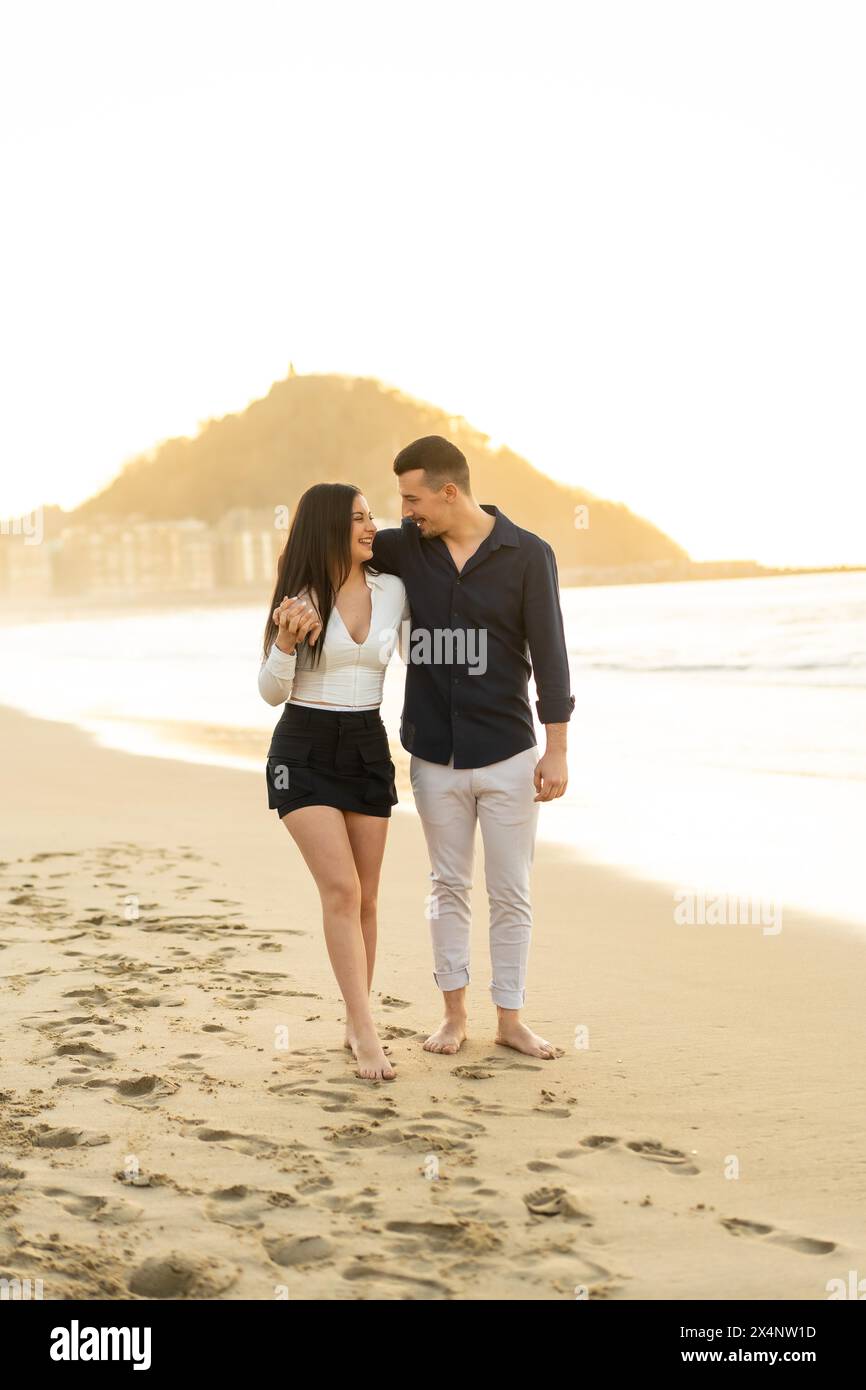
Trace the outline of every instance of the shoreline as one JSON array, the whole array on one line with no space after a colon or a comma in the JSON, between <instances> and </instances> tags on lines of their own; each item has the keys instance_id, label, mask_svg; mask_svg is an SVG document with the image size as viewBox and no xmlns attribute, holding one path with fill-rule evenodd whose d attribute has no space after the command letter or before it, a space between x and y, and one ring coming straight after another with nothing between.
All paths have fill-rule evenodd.
<instances>
[{"instance_id":1,"label":"shoreline","mask_svg":"<svg viewBox=\"0 0 866 1390\"><path fill-rule=\"evenodd\" d=\"M265 803L263 777L246 772L106 750L77 728L0 708L7 829L0 878L3 907L0 959L7 999L2 1142L6 1228L0 1276L43 1278L46 1298L184 1297L342 1299L574 1300L578 1286L598 1299L826 1299L826 1282L866 1263L866 1184L858 1123L866 1080L841 1059L863 1053L866 946L844 923L790 911L778 937L754 927L676 927L669 891L538 841L526 1021L565 1050L556 1062L540 1063L493 1044L480 837L476 859L469 1039L456 1057L428 1055L419 1044L440 1018L423 910L428 868L421 829L414 816L392 817L383 871L374 1013L398 1067L397 1081L373 1086L354 1077L342 1040L340 1001L321 938L318 894L289 837ZM123 1180L131 1156L141 1180Z\"/></svg>"},{"instance_id":2,"label":"shoreline","mask_svg":"<svg viewBox=\"0 0 866 1390\"><path fill-rule=\"evenodd\" d=\"M125 755L232 770L259 777L265 762L271 727L244 727L215 723L194 725L180 720L123 716L54 721L79 730L99 746ZM582 849L575 842L576 828L563 825L572 808L565 802L543 809L539 818L538 843L559 849L578 860L621 873L671 893L677 891L698 894L693 874L685 870L677 876L652 872L612 846L609 853ZM832 929L842 929L866 936L866 920L855 906L835 911L829 906L794 900L772 892L734 887L732 882L703 892L707 898L755 900L787 914L793 912L830 924ZM415 815L409 771L410 759L392 728L389 732L399 803L393 809L396 816ZM28 718L44 720L46 716L0 704L0 711L20 712Z\"/></svg>"},{"instance_id":3,"label":"shoreline","mask_svg":"<svg viewBox=\"0 0 866 1390\"><path fill-rule=\"evenodd\" d=\"M46 615L66 619L75 616L97 617L131 610L138 614L159 614L176 609L206 609L226 607L256 607L266 613L267 599L260 585L162 589L85 590L75 593L0 591L0 623L15 625L45 620ZM866 573L866 564L827 566L766 566L754 561L689 561L683 569L678 562L643 562L606 566L562 566L559 571L560 589L643 587L661 588L667 585L828 575L834 576Z\"/></svg>"}]
</instances>

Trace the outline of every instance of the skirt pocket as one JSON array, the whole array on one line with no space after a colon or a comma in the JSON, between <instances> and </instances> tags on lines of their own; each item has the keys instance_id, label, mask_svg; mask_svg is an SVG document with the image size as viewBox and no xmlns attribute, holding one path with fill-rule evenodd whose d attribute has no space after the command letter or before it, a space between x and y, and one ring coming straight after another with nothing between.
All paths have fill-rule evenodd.
<instances>
[{"instance_id":1,"label":"skirt pocket","mask_svg":"<svg viewBox=\"0 0 866 1390\"><path fill-rule=\"evenodd\" d=\"M269 808L275 809L306 797L312 793L312 771L309 765L312 742L311 737L298 734L275 734L272 738L266 765Z\"/></svg>"},{"instance_id":2,"label":"skirt pocket","mask_svg":"<svg viewBox=\"0 0 866 1390\"><path fill-rule=\"evenodd\" d=\"M366 783L364 794L364 802L385 806L395 805L398 800L395 783L395 768L391 758L386 732L366 731L358 736L357 745L363 764Z\"/></svg>"}]
</instances>

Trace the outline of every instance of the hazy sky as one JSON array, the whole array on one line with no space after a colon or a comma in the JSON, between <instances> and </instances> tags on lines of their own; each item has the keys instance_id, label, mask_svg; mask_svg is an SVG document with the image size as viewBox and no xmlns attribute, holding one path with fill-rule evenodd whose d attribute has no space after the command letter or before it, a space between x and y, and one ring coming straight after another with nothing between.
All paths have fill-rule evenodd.
<instances>
[{"instance_id":1,"label":"hazy sky","mask_svg":"<svg viewBox=\"0 0 866 1390\"><path fill-rule=\"evenodd\" d=\"M48 501L76 504L136 453L262 395L288 370L370 375L459 415L549 472L647 515L699 558L737 556L787 563L864 563L866 324L866 8L861 3L734 0L547 2L256 3L41 3L28 0L0 20L0 167L5 205L0 286L2 516Z\"/></svg>"}]
</instances>

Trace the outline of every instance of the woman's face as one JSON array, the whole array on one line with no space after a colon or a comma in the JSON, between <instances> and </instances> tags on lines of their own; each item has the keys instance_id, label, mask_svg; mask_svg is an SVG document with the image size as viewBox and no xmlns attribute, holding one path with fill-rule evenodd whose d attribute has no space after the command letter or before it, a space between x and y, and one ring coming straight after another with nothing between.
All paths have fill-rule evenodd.
<instances>
[{"instance_id":1,"label":"woman's face","mask_svg":"<svg viewBox=\"0 0 866 1390\"><path fill-rule=\"evenodd\" d=\"M351 553L353 562L357 562L370 559L372 555L372 542L377 530L366 499L362 494L358 494L354 497L351 527Z\"/></svg>"}]
</instances>

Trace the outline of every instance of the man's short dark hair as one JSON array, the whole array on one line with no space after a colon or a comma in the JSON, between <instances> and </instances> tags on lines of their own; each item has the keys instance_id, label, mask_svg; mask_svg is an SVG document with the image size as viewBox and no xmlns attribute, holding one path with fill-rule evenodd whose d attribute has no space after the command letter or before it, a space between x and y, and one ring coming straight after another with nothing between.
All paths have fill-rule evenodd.
<instances>
[{"instance_id":1,"label":"man's short dark hair","mask_svg":"<svg viewBox=\"0 0 866 1390\"><path fill-rule=\"evenodd\" d=\"M400 451L394 461L393 470L397 476L418 469L424 469L426 485L433 490L439 490L448 482L453 482L463 492L467 494L471 492L469 469L466 458L459 448L442 436L430 435L415 440Z\"/></svg>"}]
</instances>

